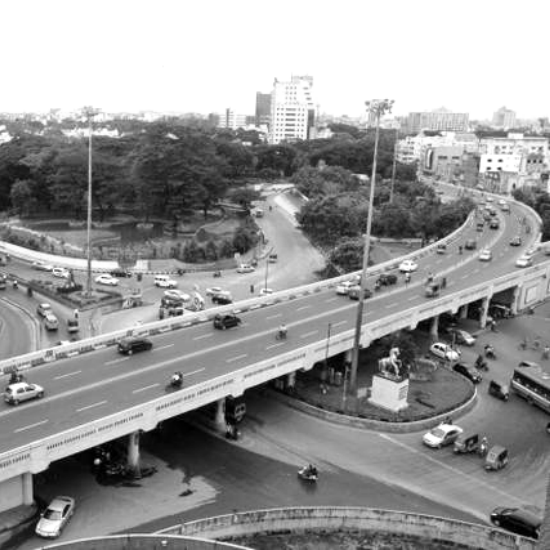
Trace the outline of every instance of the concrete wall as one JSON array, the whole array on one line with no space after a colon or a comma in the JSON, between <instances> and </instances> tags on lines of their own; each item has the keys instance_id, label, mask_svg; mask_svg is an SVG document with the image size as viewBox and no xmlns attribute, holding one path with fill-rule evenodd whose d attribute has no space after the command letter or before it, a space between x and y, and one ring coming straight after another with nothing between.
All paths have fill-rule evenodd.
<instances>
[{"instance_id":1,"label":"concrete wall","mask_svg":"<svg viewBox=\"0 0 550 550\"><path fill-rule=\"evenodd\" d=\"M220 516L186 523L163 531L165 533L221 539L231 539L261 533L266 534L285 533L291 531L332 531L336 530L349 531L355 530L394 533L395 547L398 548L399 539L403 537L417 537L438 541L446 548L497 550L535 550L536 546L534 541L513 535L503 530L470 523L419 514L355 507L320 507L316 508L298 507L263 510Z\"/></svg>"},{"instance_id":2,"label":"concrete wall","mask_svg":"<svg viewBox=\"0 0 550 550\"><path fill-rule=\"evenodd\" d=\"M2 482L0 493L0 510L6 510L20 505L23 501L23 476L19 475L8 479Z\"/></svg>"}]
</instances>

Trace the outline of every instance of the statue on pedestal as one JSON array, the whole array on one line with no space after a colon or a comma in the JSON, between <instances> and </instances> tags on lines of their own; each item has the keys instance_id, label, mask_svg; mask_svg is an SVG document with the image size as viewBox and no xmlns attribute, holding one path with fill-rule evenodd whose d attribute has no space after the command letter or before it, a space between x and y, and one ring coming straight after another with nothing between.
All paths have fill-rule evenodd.
<instances>
[{"instance_id":1,"label":"statue on pedestal","mask_svg":"<svg viewBox=\"0 0 550 550\"><path fill-rule=\"evenodd\" d=\"M378 368L379 366L379 374L388 379L398 381L406 377L407 369L404 367L400 358L400 351L398 347L394 347L390 349L389 356L379 359Z\"/></svg>"}]
</instances>

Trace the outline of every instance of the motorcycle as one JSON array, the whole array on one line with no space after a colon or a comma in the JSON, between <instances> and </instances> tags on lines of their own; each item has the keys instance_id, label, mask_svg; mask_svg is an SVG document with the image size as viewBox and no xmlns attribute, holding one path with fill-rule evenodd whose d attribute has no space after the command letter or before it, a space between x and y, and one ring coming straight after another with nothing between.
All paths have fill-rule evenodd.
<instances>
[{"instance_id":1,"label":"motorcycle","mask_svg":"<svg viewBox=\"0 0 550 550\"><path fill-rule=\"evenodd\" d=\"M177 373L171 376L169 386L170 387L174 389L180 389L183 385L183 376L181 373Z\"/></svg>"},{"instance_id":2,"label":"motorcycle","mask_svg":"<svg viewBox=\"0 0 550 550\"><path fill-rule=\"evenodd\" d=\"M222 275L221 271L219 270L213 272L213 277L216 278L221 277Z\"/></svg>"},{"instance_id":3,"label":"motorcycle","mask_svg":"<svg viewBox=\"0 0 550 550\"><path fill-rule=\"evenodd\" d=\"M484 371L488 371L489 369L487 362L485 361L481 355L479 355L475 362L474 366L479 370Z\"/></svg>"},{"instance_id":4,"label":"motorcycle","mask_svg":"<svg viewBox=\"0 0 550 550\"><path fill-rule=\"evenodd\" d=\"M493 347L488 345L488 346L485 347L485 357L489 358L490 359L496 359L496 354Z\"/></svg>"},{"instance_id":5,"label":"motorcycle","mask_svg":"<svg viewBox=\"0 0 550 550\"><path fill-rule=\"evenodd\" d=\"M310 482L317 482L318 478L318 472L316 468L310 468L309 466L305 466L298 471L298 474L299 478L305 481Z\"/></svg>"},{"instance_id":6,"label":"motorcycle","mask_svg":"<svg viewBox=\"0 0 550 550\"><path fill-rule=\"evenodd\" d=\"M26 381L24 375L18 372L12 372L10 376L8 384L10 385Z\"/></svg>"},{"instance_id":7,"label":"motorcycle","mask_svg":"<svg viewBox=\"0 0 550 550\"><path fill-rule=\"evenodd\" d=\"M381 285L380 281L377 280L375 283L374 288L375 291L379 291L381 289Z\"/></svg>"},{"instance_id":8,"label":"motorcycle","mask_svg":"<svg viewBox=\"0 0 550 550\"><path fill-rule=\"evenodd\" d=\"M275 338L277 340L286 340L287 338L287 332L285 331L280 330L276 333Z\"/></svg>"}]
</instances>

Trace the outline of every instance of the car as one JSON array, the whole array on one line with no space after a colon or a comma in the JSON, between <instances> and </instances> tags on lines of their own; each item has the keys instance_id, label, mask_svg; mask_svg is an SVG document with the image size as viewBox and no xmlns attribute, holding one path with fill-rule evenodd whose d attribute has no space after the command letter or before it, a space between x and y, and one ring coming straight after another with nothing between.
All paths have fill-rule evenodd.
<instances>
[{"instance_id":1,"label":"car","mask_svg":"<svg viewBox=\"0 0 550 550\"><path fill-rule=\"evenodd\" d=\"M177 280L172 279L167 275L156 275L154 281L155 286L162 288L174 289L177 288L178 284Z\"/></svg>"},{"instance_id":2,"label":"car","mask_svg":"<svg viewBox=\"0 0 550 550\"><path fill-rule=\"evenodd\" d=\"M49 312L43 317L44 321L44 325L47 331L57 331L59 327L59 322L57 318L53 313L54 312Z\"/></svg>"},{"instance_id":3,"label":"car","mask_svg":"<svg viewBox=\"0 0 550 550\"><path fill-rule=\"evenodd\" d=\"M32 262L31 267L36 270L49 272L53 271L53 265L52 265L40 260L38 260Z\"/></svg>"},{"instance_id":4,"label":"car","mask_svg":"<svg viewBox=\"0 0 550 550\"><path fill-rule=\"evenodd\" d=\"M450 362L456 362L459 360L461 353L460 351L455 349L451 346L447 344L439 342L436 342L430 346L430 352L434 355L442 359L444 359Z\"/></svg>"},{"instance_id":5,"label":"car","mask_svg":"<svg viewBox=\"0 0 550 550\"><path fill-rule=\"evenodd\" d=\"M62 267L53 267L52 271L51 272L54 277L61 278L65 278L65 279L70 277L70 273L66 268Z\"/></svg>"},{"instance_id":6,"label":"car","mask_svg":"<svg viewBox=\"0 0 550 550\"><path fill-rule=\"evenodd\" d=\"M214 318L214 326L215 328L224 330L228 328L236 327L241 323L241 319L234 314L217 314Z\"/></svg>"},{"instance_id":7,"label":"car","mask_svg":"<svg viewBox=\"0 0 550 550\"><path fill-rule=\"evenodd\" d=\"M498 205L501 206L505 205L506 204L508 203L503 199L499 199L498 201Z\"/></svg>"},{"instance_id":8,"label":"car","mask_svg":"<svg viewBox=\"0 0 550 550\"><path fill-rule=\"evenodd\" d=\"M54 538L58 537L74 513L75 507L75 500L67 496L58 496L53 499L45 510L41 515L41 517L36 526L35 533L43 538Z\"/></svg>"},{"instance_id":9,"label":"car","mask_svg":"<svg viewBox=\"0 0 550 550\"><path fill-rule=\"evenodd\" d=\"M376 281L378 283L383 286L388 286L393 285L397 283L397 275L393 274L384 273L380 274Z\"/></svg>"},{"instance_id":10,"label":"car","mask_svg":"<svg viewBox=\"0 0 550 550\"><path fill-rule=\"evenodd\" d=\"M120 340L117 347L119 353L126 355L131 355L134 353L138 352L151 350L154 344L148 339L144 337L127 337Z\"/></svg>"},{"instance_id":11,"label":"car","mask_svg":"<svg viewBox=\"0 0 550 550\"><path fill-rule=\"evenodd\" d=\"M359 300L359 297L361 293L361 286L359 285L355 285L351 287L350 288L348 292L348 297L353 300ZM373 294L371 290L365 287L364 291L364 295L363 299L365 300L371 298Z\"/></svg>"},{"instance_id":12,"label":"car","mask_svg":"<svg viewBox=\"0 0 550 550\"><path fill-rule=\"evenodd\" d=\"M440 448L453 444L456 439L463 433L463 429L456 425L442 423L425 434L422 440L424 444L430 447L439 449Z\"/></svg>"},{"instance_id":13,"label":"car","mask_svg":"<svg viewBox=\"0 0 550 550\"><path fill-rule=\"evenodd\" d=\"M37 313L39 316L44 317L48 314L53 313L53 311L52 306L48 303L39 303L37 307Z\"/></svg>"},{"instance_id":14,"label":"car","mask_svg":"<svg viewBox=\"0 0 550 550\"><path fill-rule=\"evenodd\" d=\"M237 273L243 274L244 273L250 273L255 271L255 269L252 265L244 263L242 265L241 263L237 269Z\"/></svg>"},{"instance_id":15,"label":"car","mask_svg":"<svg viewBox=\"0 0 550 550\"><path fill-rule=\"evenodd\" d=\"M453 370L458 373L469 379L472 383L477 384L482 381L482 376L477 369L470 365L463 363L457 363L453 366Z\"/></svg>"},{"instance_id":16,"label":"car","mask_svg":"<svg viewBox=\"0 0 550 550\"><path fill-rule=\"evenodd\" d=\"M117 268L109 272L109 274L113 277L120 278L130 278L133 276L132 272L126 269L121 268Z\"/></svg>"},{"instance_id":17,"label":"car","mask_svg":"<svg viewBox=\"0 0 550 550\"><path fill-rule=\"evenodd\" d=\"M491 261L492 259L492 252L488 249L482 249L479 254L479 260L482 261Z\"/></svg>"},{"instance_id":18,"label":"car","mask_svg":"<svg viewBox=\"0 0 550 550\"><path fill-rule=\"evenodd\" d=\"M464 247L467 250L475 250L477 247L477 241L474 239L470 239L466 240Z\"/></svg>"},{"instance_id":19,"label":"car","mask_svg":"<svg viewBox=\"0 0 550 550\"><path fill-rule=\"evenodd\" d=\"M348 295L350 288L351 288L357 285L357 281L344 281L340 283L339 283L336 288L336 294L341 295Z\"/></svg>"},{"instance_id":20,"label":"car","mask_svg":"<svg viewBox=\"0 0 550 550\"><path fill-rule=\"evenodd\" d=\"M213 296L222 292L224 292L224 290L219 286L214 286L212 287L206 288L205 292L206 296Z\"/></svg>"},{"instance_id":21,"label":"car","mask_svg":"<svg viewBox=\"0 0 550 550\"><path fill-rule=\"evenodd\" d=\"M499 221L496 219L492 219L489 225L489 228L494 230L498 230L500 226Z\"/></svg>"},{"instance_id":22,"label":"car","mask_svg":"<svg viewBox=\"0 0 550 550\"><path fill-rule=\"evenodd\" d=\"M533 265L533 258L527 255L523 255L517 259L514 266L522 268L529 267Z\"/></svg>"},{"instance_id":23,"label":"car","mask_svg":"<svg viewBox=\"0 0 550 550\"><path fill-rule=\"evenodd\" d=\"M119 284L119 280L111 275L109 274L99 274L95 279L96 284L100 284L108 286L116 286Z\"/></svg>"},{"instance_id":24,"label":"car","mask_svg":"<svg viewBox=\"0 0 550 550\"><path fill-rule=\"evenodd\" d=\"M454 339L456 343L469 346L473 346L476 342L476 338L468 332L464 330L453 327L448 327L447 331Z\"/></svg>"},{"instance_id":25,"label":"car","mask_svg":"<svg viewBox=\"0 0 550 550\"><path fill-rule=\"evenodd\" d=\"M412 260L405 260L399 264L399 271L403 273L410 273L416 271L418 268L418 264Z\"/></svg>"},{"instance_id":26,"label":"car","mask_svg":"<svg viewBox=\"0 0 550 550\"><path fill-rule=\"evenodd\" d=\"M492 202L495 200L490 196L488 196L485 198L486 202Z\"/></svg>"},{"instance_id":27,"label":"car","mask_svg":"<svg viewBox=\"0 0 550 550\"><path fill-rule=\"evenodd\" d=\"M497 507L491 512L490 517L492 523L497 526L517 534L535 539L539 539L543 517L542 515L526 507L514 507L510 508L502 507Z\"/></svg>"},{"instance_id":28,"label":"car","mask_svg":"<svg viewBox=\"0 0 550 550\"><path fill-rule=\"evenodd\" d=\"M522 242L522 240L521 236L518 235L514 237L509 241L510 246L521 246Z\"/></svg>"},{"instance_id":29,"label":"car","mask_svg":"<svg viewBox=\"0 0 550 550\"><path fill-rule=\"evenodd\" d=\"M70 333L74 333L79 331L79 323L78 319L74 318L71 318L67 320L67 332Z\"/></svg>"},{"instance_id":30,"label":"car","mask_svg":"<svg viewBox=\"0 0 550 550\"><path fill-rule=\"evenodd\" d=\"M264 296L273 294L273 289L265 287L261 289L259 294L260 296Z\"/></svg>"},{"instance_id":31,"label":"car","mask_svg":"<svg viewBox=\"0 0 550 550\"><path fill-rule=\"evenodd\" d=\"M21 402L44 397L44 388L36 384L32 384L25 382L18 382L13 384L8 385L4 394L4 398L6 402L13 405L17 405Z\"/></svg>"},{"instance_id":32,"label":"car","mask_svg":"<svg viewBox=\"0 0 550 550\"><path fill-rule=\"evenodd\" d=\"M163 296L166 300L172 301L183 302L187 302L191 301L191 296L184 292L174 289L169 289L164 291Z\"/></svg>"},{"instance_id":33,"label":"car","mask_svg":"<svg viewBox=\"0 0 550 550\"><path fill-rule=\"evenodd\" d=\"M508 203L505 203L501 205L501 210L504 212L510 212L510 207Z\"/></svg>"},{"instance_id":34,"label":"car","mask_svg":"<svg viewBox=\"0 0 550 550\"><path fill-rule=\"evenodd\" d=\"M227 305L233 303L232 297L230 293L228 291L224 291L224 293L217 294L212 296L212 302L219 305Z\"/></svg>"}]
</instances>

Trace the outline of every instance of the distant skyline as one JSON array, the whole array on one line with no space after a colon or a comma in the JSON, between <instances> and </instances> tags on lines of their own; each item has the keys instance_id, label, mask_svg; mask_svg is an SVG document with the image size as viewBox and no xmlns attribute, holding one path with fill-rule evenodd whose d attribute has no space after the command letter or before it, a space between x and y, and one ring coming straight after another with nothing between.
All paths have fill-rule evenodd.
<instances>
[{"instance_id":1,"label":"distant skyline","mask_svg":"<svg viewBox=\"0 0 550 550\"><path fill-rule=\"evenodd\" d=\"M387 97L395 100L394 115L404 115L412 111L429 111L441 107L470 114L470 119L489 119L502 105L515 111L520 119L550 116L549 96L546 87L546 29L550 7L543 1L527 0L513 6L494 0L466 1L453 5L434 0L398 0L376 3L363 0L343 0L337 4L322 0L282 0L269 4L260 0L203 0L194 2L177 0L94 0L19 0L0 3L0 18L4 25L0 37L1 59L0 112L43 112L53 108L75 110L89 104L108 112L220 112L229 107L243 114L254 114L256 91L270 92L274 79L287 80L293 74L308 74L314 78L314 100L321 112L355 117L364 115L366 99Z\"/></svg>"}]
</instances>

